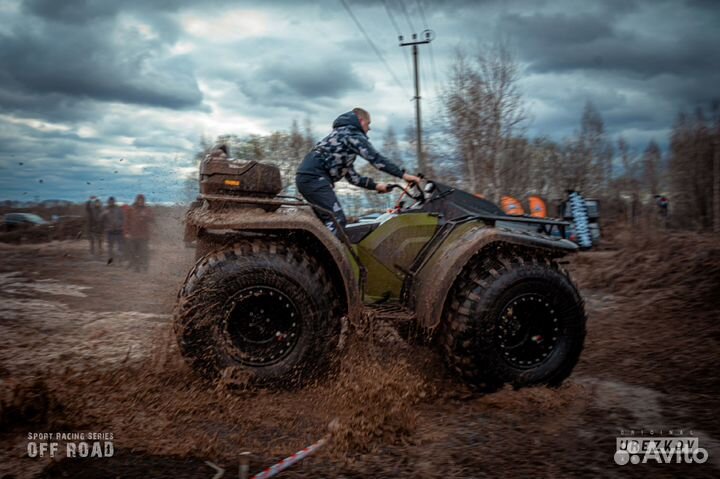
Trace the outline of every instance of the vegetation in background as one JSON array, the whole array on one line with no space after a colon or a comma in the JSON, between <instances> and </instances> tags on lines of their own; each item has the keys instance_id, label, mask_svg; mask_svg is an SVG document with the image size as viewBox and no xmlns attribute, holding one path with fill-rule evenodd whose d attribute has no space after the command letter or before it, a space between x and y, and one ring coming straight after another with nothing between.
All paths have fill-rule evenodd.
<instances>
[{"instance_id":1,"label":"vegetation in background","mask_svg":"<svg viewBox=\"0 0 720 479\"><path fill-rule=\"evenodd\" d=\"M429 130L424 152L431 171L423 172L427 177L454 184L497 202L505 194L522 200L531 195L540 195L548 201L552 213L552 204L572 189L600 200L605 219L626 221L631 224L654 222L656 195L663 195L670 200L670 225L720 231L720 107L715 102L707 112L699 107L694 114L679 113L668 139L669 149L664 154L656 139L650 139L643 152L633 151L625 137L611 138L601 113L591 101L586 102L579 119L579 128L571 137L558 141L543 137L530 138L527 134L528 109L518 85L522 71L507 45L500 42L472 53L459 49L441 94L440 111L429 121L434 127ZM272 162L281 169L286 194L294 194L294 171L317 140L309 120L305 120L302 130L295 119L287 131L277 131L267 135L223 135L215 141L228 144L236 158ZM409 124L402 142L391 125L376 143L385 155L412 171L416 162L414 150L414 127ZM360 214L372 210L380 211L388 206L389 199L380 195L368 194L338 184L338 193L350 214ZM359 160L357 166L359 172L385 182L396 182ZM197 192L196 178L189 178L186 185L186 199L191 200ZM208 139L203 139L196 160L200 160L212 145Z\"/></svg>"}]
</instances>

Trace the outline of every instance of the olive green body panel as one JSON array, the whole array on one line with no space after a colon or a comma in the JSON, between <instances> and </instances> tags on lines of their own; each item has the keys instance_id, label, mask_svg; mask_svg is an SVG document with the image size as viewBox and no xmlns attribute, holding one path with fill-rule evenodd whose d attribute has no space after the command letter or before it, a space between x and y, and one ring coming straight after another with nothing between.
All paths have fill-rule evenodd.
<instances>
[{"instance_id":1,"label":"olive green body panel","mask_svg":"<svg viewBox=\"0 0 720 479\"><path fill-rule=\"evenodd\" d=\"M558 257L578 250L577 245L567 240L542 235L492 227L480 221L471 221L457 226L424 263L414 278L408 298L410 307L414 309L420 326L430 329L437 327L441 321L447 295L456 279L470 259L483 248L493 243L516 245L545 252L547 254Z\"/></svg>"},{"instance_id":2,"label":"olive green body panel","mask_svg":"<svg viewBox=\"0 0 720 479\"><path fill-rule=\"evenodd\" d=\"M367 281L364 301L369 303L387 299L399 299L407 272L421 250L437 231L439 222L437 215L419 212L398 215L385 221L354 247L361 262L367 271Z\"/></svg>"},{"instance_id":3,"label":"olive green body panel","mask_svg":"<svg viewBox=\"0 0 720 479\"><path fill-rule=\"evenodd\" d=\"M343 283L344 297L350 319L357 319L362 313L362 304L388 299L395 300L402 298L416 314L419 325L432 329L440 323L446 297L456 278L470 259L485 246L495 242L511 244L542 250L558 257L576 250L577 246L569 241L536 234L488 226L481 219L458 224L437 247L431 246L428 257L418 261L418 255L439 230L440 220L436 214L423 212L402 214L386 220L360 242L352 246L352 252L339 240L309 211L304 209L282 207L273 212L252 208L211 210L205 205L189 209L185 217L189 240L205 232L220 236L237 234L258 233L274 234L279 236L294 235L291 242L301 238L321 253L319 258L331 273L335 281ZM360 280L362 267L366 273L364 297L361 293ZM420 268L409 278L408 273L415 268ZM360 266L355 260L354 255L358 255Z\"/></svg>"},{"instance_id":4,"label":"olive green body panel","mask_svg":"<svg viewBox=\"0 0 720 479\"><path fill-rule=\"evenodd\" d=\"M348 314L352 320L361 314L361 297L359 283L359 269L350 252L311 212L304 209L282 207L271 213L258 208L228 208L217 210L211 210L205 205L200 207L191 208L185 215L186 228L194 232L194 238L203 230L214 234L253 233L275 233L282 236L300 232L326 254L320 259L329 271L345 287L338 292L344 293Z\"/></svg>"}]
</instances>

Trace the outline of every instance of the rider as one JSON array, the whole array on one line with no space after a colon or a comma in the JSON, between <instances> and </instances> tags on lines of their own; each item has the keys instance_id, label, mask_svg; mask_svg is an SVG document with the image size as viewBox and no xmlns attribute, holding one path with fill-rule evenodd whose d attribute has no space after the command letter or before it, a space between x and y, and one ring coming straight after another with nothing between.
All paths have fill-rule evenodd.
<instances>
[{"instance_id":1,"label":"rider","mask_svg":"<svg viewBox=\"0 0 720 479\"><path fill-rule=\"evenodd\" d=\"M305 157L297 171L296 178L296 187L305 199L312 204L333 212L338 222L343 228L347 222L345 215L334 191L334 183L345 177L351 184L382 193L388 192L388 185L384 183L376 183L372 178L360 176L352 167L357 154L361 156L377 169L411 183L418 183L421 178L409 174L376 151L367 138L371 121L370 114L362 108L355 108L351 111L341 115L333 122L333 131L316 145ZM335 232L335 224L327 213L316 210L317 215L331 231Z\"/></svg>"}]
</instances>

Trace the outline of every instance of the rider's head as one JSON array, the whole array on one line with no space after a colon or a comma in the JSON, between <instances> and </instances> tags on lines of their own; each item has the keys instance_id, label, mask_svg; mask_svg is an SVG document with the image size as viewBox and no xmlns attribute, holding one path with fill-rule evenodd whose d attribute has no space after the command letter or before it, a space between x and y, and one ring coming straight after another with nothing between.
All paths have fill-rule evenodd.
<instances>
[{"instance_id":1,"label":"rider's head","mask_svg":"<svg viewBox=\"0 0 720 479\"><path fill-rule=\"evenodd\" d=\"M357 107L352 110L358 118L360 122L362 128L365 133L369 133L370 129L371 118L369 113L365 110L361 108Z\"/></svg>"}]
</instances>

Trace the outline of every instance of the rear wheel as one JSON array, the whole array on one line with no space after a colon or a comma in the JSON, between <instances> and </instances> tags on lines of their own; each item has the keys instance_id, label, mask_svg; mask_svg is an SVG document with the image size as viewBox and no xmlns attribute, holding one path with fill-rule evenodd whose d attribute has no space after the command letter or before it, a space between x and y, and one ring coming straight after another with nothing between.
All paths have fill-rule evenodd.
<instances>
[{"instance_id":1,"label":"rear wheel","mask_svg":"<svg viewBox=\"0 0 720 479\"><path fill-rule=\"evenodd\" d=\"M586 319L582 299L568 276L555 262L538 257L506 254L495 259L485 258L466 270L454 288L444 319L441 339L450 367L470 383L491 388L507 383L518 387L538 384L559 385L571 372L578 360L584 344Z\"/></svg>"},{"instance_id":2,"label":"rear wheel","mask_svg":"<svg viewBox=\"0 0 720 479\"><path fill-rule=\"evenodd\" d=\"M258 241L242 243L208 254L200 260L188 277L181 291L175 321L175 330L182 353L193 367L210 380L239 377L244 381L259 385L297 385L326 371L339 347L342 314L337 296L327 274L317 261L303 251L279 241Z\"/></svg>"}]
</instances>

